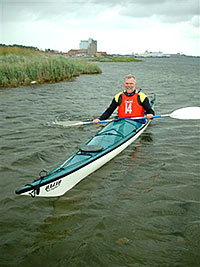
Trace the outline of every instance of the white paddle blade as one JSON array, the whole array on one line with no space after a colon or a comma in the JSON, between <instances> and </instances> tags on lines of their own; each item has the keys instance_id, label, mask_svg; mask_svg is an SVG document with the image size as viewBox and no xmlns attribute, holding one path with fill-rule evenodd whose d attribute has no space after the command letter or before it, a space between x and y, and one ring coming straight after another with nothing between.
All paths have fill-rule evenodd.
<instances>
[{"instance_id":1,"label":"white paddle blade","mask_svg":"<svg viewBox=\"0 0 200 267\"><path fill-rule=\"evenodd\" d=\"M184 107L186 108L181 108L177 110L176 110L170 114L170 117L178 119L186 120L189 119L187 120L196 119L200 119L200 107Z\"/></svg>"},{"instance_id":2,"label":"white paddle blade","mask_svg":"<svg viewBox=\"0 0 200 267\"><path fill-rule=\"evenodd\" d=\"M54 122L54 125L58 125L63 127L67 127L76 126L83 125L84 123L80 121L58 121Z\"/></svg>"}]
</instances>

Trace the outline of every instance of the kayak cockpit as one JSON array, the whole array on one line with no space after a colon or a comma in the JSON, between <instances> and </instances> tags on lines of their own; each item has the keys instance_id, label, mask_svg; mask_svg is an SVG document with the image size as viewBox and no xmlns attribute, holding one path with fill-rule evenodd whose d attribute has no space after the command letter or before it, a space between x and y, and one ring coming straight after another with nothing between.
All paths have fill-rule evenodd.
<instances>
[{"instance_id":1,"label":"kayak cockpit","mask_svg":"<svg viewBox=\"0 0 200 267\"><path fill-rule=\"evenodd\" d=\"M91 152L95 153L93 152L99 152L103 150L104 148L102 146L98 145L85 145L81 147L78 149L82 152L86 152L93 153Z\"/></svg>"}]
</instances>

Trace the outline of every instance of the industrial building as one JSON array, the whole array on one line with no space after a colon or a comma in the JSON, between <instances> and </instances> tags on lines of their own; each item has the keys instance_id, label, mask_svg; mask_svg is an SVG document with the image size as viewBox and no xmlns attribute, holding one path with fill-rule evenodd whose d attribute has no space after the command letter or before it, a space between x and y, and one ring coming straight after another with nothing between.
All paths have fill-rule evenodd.
<instances>
[{"instance_id":1,"label":"industrial building","mask_svg":"<svg viewBox=\"0 0 200 267\"><path fill-rule=\"evenodd\" d=\"M92 39L92 38L87 39L89 40L81 40L79 45L79 49L81 50L83 49L87 50L88 55L90 56L94 56L96 54L97 50L97 41Z\"/></svg>"},{"instance_id":2,"label":"industrial building","mask_svg":"<svg viewBox=\"0 0 200 267\"><path fill-rule=\"evenodd\" d=\"M97 41L92 39L92 38L87 39L89 40L81 40L79 44L79 49L73 49L69 50L67 54L68 56L77 57L96 57L106 56L108 54L105 52L97 52Z\"/></svg>"}]
</instances>

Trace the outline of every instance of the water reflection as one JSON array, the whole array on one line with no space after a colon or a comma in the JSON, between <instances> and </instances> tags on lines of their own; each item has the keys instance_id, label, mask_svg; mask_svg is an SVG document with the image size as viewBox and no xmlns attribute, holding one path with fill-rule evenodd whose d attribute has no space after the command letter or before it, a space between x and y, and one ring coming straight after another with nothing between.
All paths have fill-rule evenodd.
<instances>
[{"instance_id":1,"label":"water reflection","mask_svg":"<svg viewBox=\"0 0 200 267\"><path fill-rule=\"evenodd\" d=\"M145 157L139 156L139 152L141 152L148 144L152 144L153 142L153 134L151 133L143 133L140 137L138 141L140 143L138 144L137 145L133 147L133 149L131 153L129 153L129 157L131 157L133 159L145 159ZM132 160L131 162L134 164L134 163Z\"/></svg>"}]
</instances>

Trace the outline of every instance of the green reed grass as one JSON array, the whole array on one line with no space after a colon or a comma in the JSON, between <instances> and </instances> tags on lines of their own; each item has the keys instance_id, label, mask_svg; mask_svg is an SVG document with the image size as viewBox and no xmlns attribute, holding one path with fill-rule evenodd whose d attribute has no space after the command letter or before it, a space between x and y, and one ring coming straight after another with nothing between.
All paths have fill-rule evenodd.
<instances>
[{"instance_id":1,"label":"green reed grass","mask_svg":"<svg viewBox=\"0 0 200 267\"><path fill-rule=\"evenodd\" d=\"M33 80L40 84L45 83L51 83L68 80L81 74L96 74L101 73L101 69L95 64L93 64L80 60L67 58L67 57L59 55L51 55L45 54L37 51L34 53L26 50L26 54L16 53L9 53L0 55L0 87L17 87L21 85L30 85Z\"/></svg>"},{"instance_id":2,"label":"green reed grass","mask_svg":"<svg viewBox=\"0 0 200 267\"><path fill-rule=\"evenodd\" d=\"M0 56L3 55L8 55L12 54L21 55L27 56L25 55L31 55L35 54L39 55L43 54L43 52L39 50L35 50L28 48L23 48L15 46L0 46Z\"/></svg>"}]
</instances>

